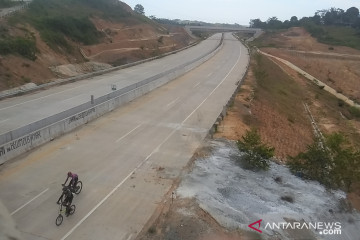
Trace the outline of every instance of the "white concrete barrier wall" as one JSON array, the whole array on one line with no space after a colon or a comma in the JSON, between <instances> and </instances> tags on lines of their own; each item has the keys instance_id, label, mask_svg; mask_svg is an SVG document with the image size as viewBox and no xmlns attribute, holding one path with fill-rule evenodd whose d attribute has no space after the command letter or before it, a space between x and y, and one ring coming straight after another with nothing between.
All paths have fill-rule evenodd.
<instances>
[{"instance_id":1,"label":"white concrete barrier wall","mask_svg":"<svg viewBox=\"0 0 360 240\"><path fill-rule=\"evenodd\" d=\"M208 54L188 63L166 72L162 73L138 83L134 84L101 97L97 98L93 105L89 102L57 114L4 134L0 136L0 164L1 164L34 148L52 140L57 137L69 132L80 126L109 112L120 106L133 100L177 78L200 65L212 57L221 49L222 41L217 47Z\"/></svg>"}]
</instances>

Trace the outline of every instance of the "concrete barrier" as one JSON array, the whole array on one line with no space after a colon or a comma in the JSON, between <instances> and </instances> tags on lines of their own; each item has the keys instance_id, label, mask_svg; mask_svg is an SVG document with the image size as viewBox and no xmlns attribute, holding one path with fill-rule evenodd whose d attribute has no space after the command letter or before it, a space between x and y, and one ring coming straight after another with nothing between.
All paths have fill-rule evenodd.
<instances>
[{"instance_id":1,"label":"concrete barrier","mask_svg":"<svg viewBox=\"0 0 360 240\"><path fill-rule=\"evenodd\" d=\"M83 80L92 77L98 76L107 73L127 68L134 66L151 61L171 55L187 49L192 47L200 43L198 40L197 42L178 50L173 51L154 57L134 62L126 64L119 66L101 70L95 72L87 73L72 77L63 79L57 79L45 84L37 85L29 87L25 87L21 86L14 89L7 90L0 92L0 100L5 98L12 97L35 91L62 84L72 82Z\"/></svg>"},{"instance_id":2,"label":"concrete barrier","mask_svg":"<svg viewBox=\"0 0 360 240\"><path fill-rule=\"evenodd\" d=\"M41 145L74 129L113 110L118 107L163 85L177 78L208 60L220 50L223 43L223 36L216 48L205 54L189 62L162 73L156 75L142 81L112 92L100 97L88 102L46 118L29 124L25 126L0 135L0 164L36 147Z\"/></svg>"}]
</instances>

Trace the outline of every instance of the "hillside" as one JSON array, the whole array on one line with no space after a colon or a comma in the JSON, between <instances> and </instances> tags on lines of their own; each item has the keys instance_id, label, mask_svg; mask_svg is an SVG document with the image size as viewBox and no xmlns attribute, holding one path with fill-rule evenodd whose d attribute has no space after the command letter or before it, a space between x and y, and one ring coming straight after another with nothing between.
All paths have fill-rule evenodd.
<instances>
[{"instance_id":1,"label":"hillside","mask_svg":"<svg viewBox=\"0 0 360 240\"><path fill-rule=\"evenodd\" d=\"M124 64L155 56L167 52L182 48L194 41L180 26L162 25L134 12L129 6L122 2L110 0L35 0L23 10L5 18L0 18L0 91L20 86L29 83L42 84L58 78L65 78L71 76Z\"/></svg>"}]
</instances>

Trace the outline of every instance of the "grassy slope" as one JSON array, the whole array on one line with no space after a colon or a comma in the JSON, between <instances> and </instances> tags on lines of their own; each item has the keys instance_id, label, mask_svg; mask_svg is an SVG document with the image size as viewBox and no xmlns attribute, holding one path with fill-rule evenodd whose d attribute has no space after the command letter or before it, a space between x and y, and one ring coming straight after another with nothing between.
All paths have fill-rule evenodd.
<instances>
[{"instance_id":1,"label":"grassy slope","mask_svg":"<svg viewBox=\"0 0 360 240\"><path fill-rule=\"evenodd\" d=\"M355 28L336 26L324 26L310 25L305 27L307 31L309 31L313 37L317 38L318 41L325 44L334 45L346 46L357 49L360 49L360 34L359 30L353 29Z\"/></svg>"},{"instance_id":2,"label":"grassy slope","mask_svg":"<svg viewBox=\"0 0 360 240\"><path fill-rule=\"evenodd\" d=\"M297 111L301 112L303 108L301 103L305 100L304 94L301 90L296 82L295 82L286 74L274 63L265 57L261 55L256 54L255 57L256 62L256 66L254 69L254 73L257 80L257 84L258 88L255 95L256 98L262 98L267 99L272 103L276 110L282 114L286 115L289 121L294 122L298 115Z\"/></svg>"},{"instance_id":3,"label":"grassy slope","mask_svg":"<svg viewBox=\"0 0 360 240\"><path fill-rule=\"evenodd\" d=\"M41 37L49 46L55 50L65 49L68 53L73 50L71 45L68 40L81 44L88 45L98 43L103 36L101 32L97 31L90 18L95 16L116 21L120 21L137 23L146 21L145 17L133 14L126 9L122 2L107 0L34 0L30 5L27 11L15 15L8 20L15 26L17 24L29 24L36 28L40 33Z\"/></svg>"},{"instance_id":4,"label":"grassy slope","mask_svg":"<svg viewBox=\"0 0 360 240\"><path fill-rule=\"evenodd\" d=\"M255 63L253 67L257 85L255 92L255 99L269 104L277 113L287 118L288 122L294 126L299 123L308 124L310 119L304 114L303 102L309 104L318 122L321 119L329 119L343 133L350 139L353 144L359 146L360 140L360 135L351 123L351 121L360 121L359 112L336 98L332 95L310 82L302 76L297 77L306 84L300 84L287 74L278 66L267 58L260 55L255 55ZM263 124L267 121L273 121L270 119L268 120L264 119L257 124L259 125ZM315 107L314 102L320 103L320 107Z\"/></svg>"}]
</instances>

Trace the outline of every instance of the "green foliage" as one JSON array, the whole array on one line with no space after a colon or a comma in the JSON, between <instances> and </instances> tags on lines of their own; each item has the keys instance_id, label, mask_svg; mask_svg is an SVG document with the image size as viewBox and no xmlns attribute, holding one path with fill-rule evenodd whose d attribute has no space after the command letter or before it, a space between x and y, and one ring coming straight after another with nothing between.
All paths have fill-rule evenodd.
<instances>
[{"instance_id":1,"label":"green foliage","mask_svg":"<svg viewBox=\"0 0 360 240\"><path fill-rule=\"evenodd\" d=\"M338 26L329 26L310 24L308 24L304 26L307 31L320 42L325 44L332 45L337 45L348 46L353 48L360 49L360 46L359 31L353 28L344 27Z\"/></svg>"},{"instance_id":2,"label":"green foliage","mask_svg":"<svg viewBox=\"0 0 360 240\"><path fill-rule=\"evenodd\" d=\"M9 22L14 25L25 22L33 26L39 31L42 38L50 47L56 50L62 49L71 52L72 48L68 40L72 40L79 43L87 45L97 43L104 35L96 29L90 18L97 16L107 19L120 21L133 15L126 9L125 4L116 0L53 0L33 0L27 11L20 12L9 18ZM132 18L134 22L138 21L143 21L142 16Z\"/></svg>"},{"instance_id":3,"label":"green foliage","mask_svg":"<svg viewBox=\"0 0 360 240\"><path fill-rule=\"evenodd\" d=\"M134 8L134 12L138 13L139 14L144 15L145 13L144 8L141 4L137 4Z\"/></svg>"},{"instance_id":4,"label":"green foliage","mask_svg":"<svg viewBox=\"0 0 360 240\"><path fill-rule=\"evenodd\" d=\"M80 42L87 45L96 43L101 35L96 29L92 22L87 18L82 18L68 17L59 16L55 17L49 17L43 18L36 24L42 31L42 33L47 32L51 32L59 37L59 33L75 41ZM52 42L55 39L51 39Z\"/></svg>"},{"instance_id":5,"label":"green foliage","mask_svg":"<svg viewBox=\"0 0 360 240\"><path fill-rule=\"evenodd\" d=\"M243 158L245 162L245 167L255 170L260 170L258 169L267 170L269 167L269 160L274 154L274 148L267 146L261 142L260 136L255 128L248 131L248 129L243 137L242 135L242 140L238 140L237 143L239 150L244 152L245 154Z\"/></svg>"},{"instance_id":6,"label":"green foliage","mask_svg":"<svg viewBox=\"0 0 360 240\"><path fill-rule=\"evenodd\" d=\"M20 3L9 0L0 0L0 8L9 8L11 7L19 4Z\"/></svg>"},{"instance_id":7,"label":"green foliage","mask_svg":"<svg viewBox=\"0 0 360 240\"><path fill-rule=\"evenodd\" d=\"M31 60L35 60L36 58L36 54L37 50L35 41L33 39L20 37L15 37L17 38L9 38L2 40L0 40L0 54L6 55L11 54L18 54L22 56Z\"/></svg>"},{"instance_id":8,"label":"green foliage","mask_svg":"<svg viewBox=\"0 0 360 240\"><path fill-rule=\"evenodd\" d=\"M352 113L350 114L356 118L360 118L360 109L357 107L353 106L349 108L349 112Z\"/></svg>"},{"instance_id":9,"label":"green foliage","mask_svg":"<svg viewBox=\"0 0 360 240\"><path fill-rule=\"evenodd\" d=\"M305 178L319 181L321 183L330 188L344 188L349 191L352 183L360 180L360 151L355 149L349 145L347 138L343 135L339 133L334 133L326 137L325 141L321 141L320 139L316 139L312 145L309 145L307 151L299 154L294 157L290 157L288 164L291 171L295 173L301 173Z\"/></svg>"},{"instance_id":10,"label":"green foliage","mask_svg":"<svg viewBox=\"0 0 360 240\"><path fill-rule=\"evenodd\" d=\"M259 19L250 19L250 27L266 29L268 31L272 31L282 29L286 29L300 26L305 28L314 37L320 42L331 45L337 45L348 46L353 48L360 49L360 26L359 9L355 7L350 7L347 11L337 8L333 8L326 10L319 10L311 17L304 17L300 20L295 16L291 17L291 19L283 22L274 17L269 18L267 21L263 22Z\"/></svg>"}]
</instances>

